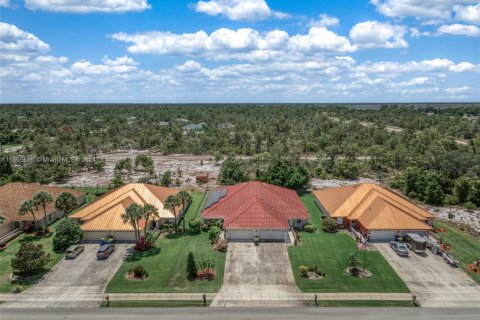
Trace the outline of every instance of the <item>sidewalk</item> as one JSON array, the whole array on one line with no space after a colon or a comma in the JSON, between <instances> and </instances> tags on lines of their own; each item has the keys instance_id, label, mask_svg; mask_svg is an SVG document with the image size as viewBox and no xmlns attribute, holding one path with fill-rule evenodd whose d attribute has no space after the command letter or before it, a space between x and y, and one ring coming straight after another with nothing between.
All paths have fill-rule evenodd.
<instances>
[{"instance_id":1,"label":"sidewalk","mask_svg":"<svg viewBox=\"0 0 480 320\"><path fill-rule=\"evenodd\" d=\"M57 293L20 293L18 294L0 294L0 301L4 301L0 308L57 307L70 307L75 306L94 307L98 307L101 301L105 299L106 294L80 293L65 293L61 294ZM274 301L313 301L316 293L284 294L280 294L277 292L265 292L244 292L206 293L206 300L212 300L216 297L224 301L254 301L258 302L265 301L273 302ZM157 301L180 300L184 301L203 300L203 293L113 293L109 295L110 301ZM317 293L317 300L410 300L412 295L405 293Z\"/></svg>"}]
</instances>

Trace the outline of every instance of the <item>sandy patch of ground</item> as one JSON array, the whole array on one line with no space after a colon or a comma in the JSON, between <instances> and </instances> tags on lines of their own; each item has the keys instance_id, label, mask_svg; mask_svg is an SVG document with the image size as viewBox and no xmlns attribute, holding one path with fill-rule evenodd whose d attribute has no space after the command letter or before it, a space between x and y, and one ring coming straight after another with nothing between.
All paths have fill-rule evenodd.
<instances>
[{"instance_id":1,"label":"sandy patch of ground","mask_svg":"<svg viewBox=\"0 0 480 320\"><path fill-rule=\"evenodd\" d=\"M99 172L93 171L76 173L64 182L56 185L69 186L73 185L78 186L85 186L108 185L111 181L114 175L114 167L116 163L122 159L129 158L133 161L137 155L142 153L151 156L154 162L154 167L156 175L161 175L169 169L172 173L172 181L174 184L178 177L181 187L188 185L196 185L195 178L195 173L200 172L208 172L212 183L215 184L221 168L221 162L215 163L214 157L207 155L185 155L181 154L165 155L154 153L135 151L123 151L113 153L97 155L98 157L105 158L106 164L103 171ZM145 176L145 172L133 170L131 174L124 172L124 178L125 182L136 182L140 179Z\"/></svg>"},{"instance_id":2,"label":"sandy patch of ground","mask_svg":"<svg viewBox=\"0 0 480 320\"><path fill-rule=\"evenodd\" d=\"M312 189L322 189L338 187L347 185L351 185L363 183L374 183L378 184L378 181L371 179L367 178L363 178L359 177L361 178L350 180L328 179L327 180L315 179L311 179L310 182Z\"/></svg>"},{"instance_id":3,"label":"sandy patch of ground","mask_svg":"<svg viewBox=\"0 0 480 320\"><path fill-rule=\"evenodd\" d=\"M446 220L450 220L468 225L475 229L476 231L480 232L480 210L469 210L461 208L453 207L443 207L425 206L421 206L423 207L433 214L438 217ZM452 219L449 218L449 214L454 214Z\"/></svg>"}]
</instances>

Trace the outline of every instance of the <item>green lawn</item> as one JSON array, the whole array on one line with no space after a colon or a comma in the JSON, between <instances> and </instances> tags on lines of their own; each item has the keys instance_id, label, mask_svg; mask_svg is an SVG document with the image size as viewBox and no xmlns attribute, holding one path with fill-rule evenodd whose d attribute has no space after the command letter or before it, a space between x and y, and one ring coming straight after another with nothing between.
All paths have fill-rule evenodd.
<instances>
[{"instance_id":1,"label":"green lawn","mask_svg":"<svg viewBox=\"0 0 480 320\"><path fill-rule=\"evenodd\" d=\"M409 292L408 288L390 266L378 251L368 251L366 255L366 267L373 275L369 278L358 278L343 273L347 267L347 258L350 254L358 251L355 241L348 235L342 232L332 234L323 232L321 228L321 212L314 202L314 196L308 192L301 195L301 199L311 216L311 223L317 227L318 231L313 233L300 232L301 246L292 246L288 248L289 256L297 285L304 292L398 292L402 293ZM300 276L298 270L300 265L313 266L317 265L319 270L326 273L326 277L321 280L310 280ZM363 252L358 254L363 264Z\"/></svg>"},{"instance_id":2,"label":"green lawn","mask_svg":"<svg viewBox=\"0 0 480 320\"><path fill-rule=\"evenodd\" d=\"M135 301L111 301L108 305L106 301L101 302L101 307L119 307L117 308L126 307L185 307L204 307L204 303L203 300L179 300L157 301L142 301L139 300ZM211 301L207 300L207 307L210 305Z\"/></svg>"},{"instance_id":3,"label":"green lawn","mask_svg":"<svg viewBox=\"0 0 480 320\"><path fill-rule=\"evenodd\" d=\"M51 260L47 266L47 270L49 270L59 262L63 258L64 254L62 253L57 253L53 251L52 241L53 237L52 235L47 237L35 237L31 235L22 234L10 243L4 250L0 252L0 293L10 293L14 284L10 280L10 276L12 272L11 264L11 260L19 249L22 241L32 241L37 244L42 244L45 251L51 253ZM22 290L35 284L35 280L30 283L26 283L22 285ZM49 226L53 233L58 222L56 222Z\"/></svg>"},{"instance_id":4,"label":"green lawn","mask_svg":"<svg viewBox=\"0 0 480 320\"><path fill-rule=\"evenodd\" d=\"M310 302L311 305L315 307L415 307L410 300L318 300L316 306L314 302Z\"/></svg>"},{"instance_id":5,"label":"green lawn","mask_svg":"<svg viewBox=\"0 0 480 320\"><path fill-rule=\"evenodd\" d=\"M480 240L474 238L456 229L445 222L437 220L435 220L433 224L437 227L442 227L446 228L447 232L443 233L436 234L443 239L443 242L452 245L451 253L459 262L459 266L467 272L476 282L480 283L480 275L472 272L468 272L466 268L468 264L472 264L475 260L480 258Z\"/></svg>"},{"instance_id":6,"label":"green lawn","mask_svg":"<svg viewBox=\"0 0 480 320\"><path fill-rule=\"evenodd\" d=\"M226 254L213 250L208 239L208 233L202 233L197 235L181 235L177 238L171 235L163 235L156 241L156 247L145 253L133 253L122 265L108 285L107 289L107 293L122 292L204 292L206 293L218 291L223 282L223 277ZM212 281L202 280L190 281L186 279L186 264L187 256L189 251L193 252L197 261L208 258L215 260L216 279ZM126 279L125 275L130 268L138 264L143 265L149 273L149 279L142 281L131 281ZM195 191L192 195L192 202L186 214L186 222L195 215L198 205L202 198L202 194Z\"/></svg>"}]
</instances>

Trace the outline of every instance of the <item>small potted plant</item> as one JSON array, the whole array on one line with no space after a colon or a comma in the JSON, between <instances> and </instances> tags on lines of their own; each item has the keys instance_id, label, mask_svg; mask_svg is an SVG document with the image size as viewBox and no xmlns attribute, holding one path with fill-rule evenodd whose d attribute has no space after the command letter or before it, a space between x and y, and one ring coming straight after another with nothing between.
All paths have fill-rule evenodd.
<instances>
[{"instance_id":1,"label":"small potted plant","mask_svg":"<svg viewBox=\"0 0 480 320\"><path fill-rule=\"evenodd\" d=\"M259 241L260 241L258 236L254 236L254 242L255 246L258 246L259 245Z\"/></svg>"}]
</instances>

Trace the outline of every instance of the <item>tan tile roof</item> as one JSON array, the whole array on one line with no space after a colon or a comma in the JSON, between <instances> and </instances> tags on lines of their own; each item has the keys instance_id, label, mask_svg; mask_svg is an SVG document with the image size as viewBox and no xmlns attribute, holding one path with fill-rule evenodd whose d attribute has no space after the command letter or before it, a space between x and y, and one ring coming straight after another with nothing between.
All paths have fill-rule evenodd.
<instances>
[{"instance_id":1,"label":"tan tile roof","mask_svg":"<svg viewBox=\"0 0 480 320\"><path fill-rule=\"evenodd\" d=\"M317 190L313 192L332 218L342 217L351 220L358 220L365 228L373 230L428 230L432 228L423 222L424 220L435 217L424 209L416 205L404 197L383 187L373 184L366 183L361 184L321 190Z\"/></svg>"},{"instance_id":2,"label":"tan tile roof","mask_svg":"<svg viewBox=\"0 0 480 320\"><path fill-rule=\"evenodd\" d=\"M150 204L154 206L158 209L161 218L174 218L173 212L163 208L163 203L168 196L177 194L180 190L172 188L167 188L154 185L136 183L132 183L111 191L87 206L76 212L70 217L81 219L83 222L81 226L82 230L107 230L112 231L133 230L131 225L122 221L121 216L130 205L134 203L141 205ZM181 206L175 210L178 216Z\"/></svg>"},{"instance_id":3,"label":"tan tile roof","mask_svg":"<svg viewBox=\"0 0 480 320\"><path fill-rule=\"evenodd\" d=\"M30 213L22 216L17 213L23 201L33 198L34 194L40 191L44 191L49 192L52 196L54 201L46 207L48 213L55 211L54 206L55 199L63 192L69 192L78 198L84 194L83 192L76 190L65 188L35 184L16 182L8 183L0 187L0 214L6 218L6 220L19 221L31 221L32 217ZM35 211L35 215L38 220L44 217L43 209L41 208Z\"/></svg>"}]
</instances>

